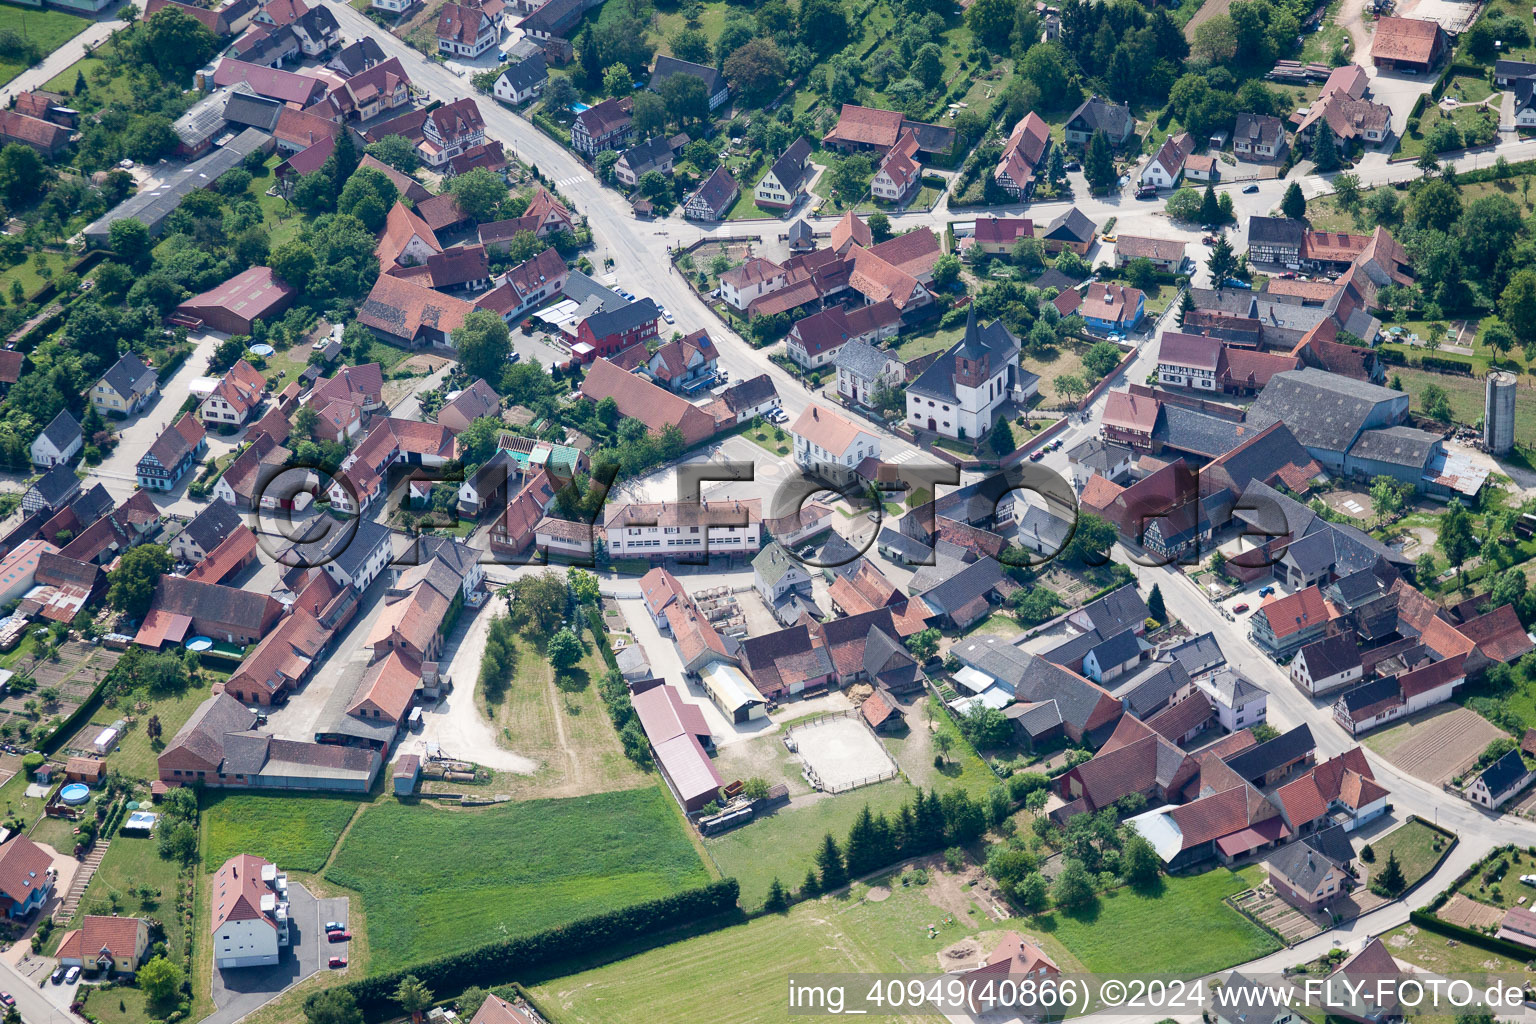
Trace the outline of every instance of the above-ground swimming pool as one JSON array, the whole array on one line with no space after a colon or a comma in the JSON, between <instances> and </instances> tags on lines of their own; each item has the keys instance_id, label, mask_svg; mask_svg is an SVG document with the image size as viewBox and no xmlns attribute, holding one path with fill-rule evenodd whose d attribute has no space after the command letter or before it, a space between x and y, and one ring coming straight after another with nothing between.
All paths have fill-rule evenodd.
<instances>
[{"instance_id":1,"label":"above-ground swimming pool","mask_svg":"<svg viewBox=\"0 0 1536 1024\"><path fill-rule=\"evenodd\" d=\"M63 787L60 792L60 798L65 804L76 805L82 804L89 799L90 792L88 787L82 783L71 783Z\"/></svg>"}]
</instances>

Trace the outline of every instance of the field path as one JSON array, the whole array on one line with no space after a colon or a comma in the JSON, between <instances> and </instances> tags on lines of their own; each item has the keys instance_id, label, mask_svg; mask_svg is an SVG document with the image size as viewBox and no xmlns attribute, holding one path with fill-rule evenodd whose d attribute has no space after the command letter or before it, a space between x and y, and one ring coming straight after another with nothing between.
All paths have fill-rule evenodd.
<instances>
[{"instance_id":1,"label":"field path","mask_svg":"<svg viewBox=\"0 0 1536 1024\"><path fill-rule=\"evenodd\" d=\"M360 803L346 825L339 834L336 842L333 846L325 862L316 874L322 876L333 864L338 852L354 826L365 811L371 805L367 803Z\"/></svg>"},{"instance_id":2,"label":"field path","mask_svg":"<svg viewBox=\"0 0 1536 1024\"><path fill-rule=\"evenodd\" d=\"M565 712L559 687L552 677L546 690L550 703L553 723L559 748L566 756L570 762L571 776L569 782L580 787L587 782L587 767L570 742L565 728L564 717Z\"/></svg>"}]
</instances>

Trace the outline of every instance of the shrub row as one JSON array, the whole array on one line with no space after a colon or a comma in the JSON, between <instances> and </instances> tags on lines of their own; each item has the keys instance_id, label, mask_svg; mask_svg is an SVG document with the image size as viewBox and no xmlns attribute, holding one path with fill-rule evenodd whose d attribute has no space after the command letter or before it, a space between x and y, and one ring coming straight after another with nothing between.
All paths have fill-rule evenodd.
<instances>
[{"instance_id":1,"label":"shrub row","mask_svg":"<svg viewBox=\"0 0 1536 1024\"><path fill-rule=\"evenodd\" d=\"M1445 358L1425 355L1421 361L1421 366L1427 370L1452 374L1468 376L1472 375L1472 364L1467 360L1452 358Z\"/></svg>"},{"instance_id":2,"label":"shrub row","mask_svg":"<svg viewBox=\"0 0 1536 1024\"><path fill-rule=\"evenodd\" d=\"M366 978L346 985L369 1020L380 1020L399 1015L393 994L407 974L416 976L431 990L454 991L477 985L490 986L526 973L532 968L614 948L642 936L660 945L667 929L717 916L721 927L736 920L739 885L729 877L706 886L580 920L528 936L505 939L402 969Z\"/></svg>"},{"instance_id":3,"label":"shrub row","mask_svg":"<svg viewBox=\"0 0 1536 1024\"><path fill-rule=\"evenodd\" d=\"M1415 910L1410 912L1410 922L1424 929L1524 963L1530 955L1530 948L1513 942L1445 921L1423 910Z\"/></svg>"}]
</instances>

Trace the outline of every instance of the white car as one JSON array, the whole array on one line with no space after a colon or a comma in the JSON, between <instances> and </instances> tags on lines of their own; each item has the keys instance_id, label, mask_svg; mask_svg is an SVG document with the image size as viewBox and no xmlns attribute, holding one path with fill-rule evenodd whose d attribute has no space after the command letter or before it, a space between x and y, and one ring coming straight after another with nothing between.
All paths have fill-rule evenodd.
<instances>
[{"instance_id":1,"label":"white car","mask_svg":"<svg viewBox=\"0 0 1536 1024\"><path fill-rule=\"evenodd\" d=\"M660 312L664 320L670 325L675 323L675 319L673 315L666 307L662 307Z\"/></svg>"}]
</instances>

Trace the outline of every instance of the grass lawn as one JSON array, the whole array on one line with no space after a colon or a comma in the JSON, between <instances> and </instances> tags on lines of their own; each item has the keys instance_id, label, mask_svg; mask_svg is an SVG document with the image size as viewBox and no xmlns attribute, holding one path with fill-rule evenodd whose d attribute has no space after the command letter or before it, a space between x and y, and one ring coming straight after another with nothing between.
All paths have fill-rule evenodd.
<instances>
[{"instance_id":1,"label":"grass lawn","mask_svg":"<svg viewBox=\"0 0 1536 1024\"><path fill-rule=\"evenodd\" d=\"M152 1008L145 992L135 987L121 986L111 989L101 989L82 985L82 991L89 991L87 998L88 1010L93 1018L101 1024L140 1024L163 1016L167 1010L174 1010L174 1001L169 1008Z\"/></svg>"},{"instance_id":2,"label":"grass lawn","mask_svg":"<svg viewBox=\"0 0 1536 1024\"><path fill-rule=\"evenodd\" d=\"M655 778L639 770L626 756L595 685L606 667L594 648L571 673L557 682L552 666L537 647L522 638L517 639L518 661L509 684L495 705L486 705L484 689L476 689L476 699L493 724L500 728L505 746L541 764L535 774L498 778L497 790L521 798L531 796L575 796L651 785Z\"/></svg>"},{"instance_id":3,"label":"grass lawn","mask_svg":"<svg viewBox=\"0 0 1536 1024\"><path fill-rule=\"evenodd\" d=\"M893 780L834 796L823 796L797 806L793 805L717 838L705 839L703 843L724 876L736 878L741 886L740 905L749 909L761 906L771 882L776 875L787 888L798 888L827 832L831 832L841 844L846 838L849 828L866 803L875 812L891 816L914 795L914 788L905 782Z\"/></svg>"},{"instance_id":4,"label":"grass lawn","mask_svg":"<svg viewBox=\"0 0 1536 1024\"><path fill-rule=\"evenodd\" d=\"M1489 972L1522 972L1525 966L1522 962L1409 924L1383 934L1381 939L1394 958L1416 965L1442 976L1483 974Z\"/></svg>"},{"instance_id":5,"label":"grass lawn","mask_svg":"<svg viewBox=\"0 0 1536 1024\"><path fill-rule=\"evenodd\" d=\"M1444 854L1448 841L1442 834L1420 821L1412 820L1370 844L1374 853L1376 870L1385 864L1389 853L1395 852L1408 886L1412 886L1432 871Z\"/></svg>"},{"instance_id":6,"label":"grass lawn","mask_svg":"<svg viewBox=\"0 0 1536 1024\"><path fill-rule=\"evenodd\" d=\"M1060 376L1078 376L1085 384L1089 382L1085 373L1080 352L1070 347L1060 347L1055 350L1054 356L1048 359L1033 355L1021 356L1020 367L1039 376L1040 408L1047 409L1065 404L1066 400L1056 390L1054 381Z\"/></svg>"},{"instance_id":7,"label":"grass lawn","mask_svg":"<svg viewBox=\"0 0 1536 1024\"><path fill-rule=\"evenodd\" d=\"M683 831L666 790L658 786L563 800L522 801L480 810L450 810L389 802L369 806L353 826L324 879L360 893L372 951L372 970L381 971L469 948L503 935L526 934L707 883L710 877Z\"/></svg>"},{"instance_id":8,"label":"grass lawn","mask_svg":"<svg viewBox=\"0 0 1536 1024\"><path fill-rule=\"evenodd\" d=\"M297 793L278 795L226 793L209 795L201 812L204 829L203 860L206 870L214 871L230 857L242 853L254 854L275 863L286 870L313 872L321 870L358 806L357 798Z\"/></svg>"},{"instance_id":9,"label":"grass lawn","mask_svg":"<svg viewBox=\"0 0 1536 1024\"><path fill-rule=\"evenodd\" d=\"M534 985L533 997L566 1024L625 1024L634 1020L709 1021L713 1024L753 1024L785 1019L785 979L798 973L907 972L933 973L940 968L937 952L967 936L981 937L984 947L1001 933L978 913L955 913L955 926L940 928L937 938L929 939L926 926L943 918L947 908L931 900L936 886L894 886L889 899L875 903L852 896L830 897L797 905L786 914L768 915L740 925L694 937L601 967ZM937 1016L904 1015L899 1018L865 1017L869 1020L897 1020L919 1024L943 1020Z\"/></svg>"},{"instance_id":10,"label":"grass lawn","mask_svg":"<svg viewBox=\"0 0 1536 1024\"><path fill-rule=\"evenodd\" d=\"M182 918L175 911L179 878L178 864L159 856L157 839L115 835L100 867L88 887L70 927L77 927L84 914L109 914L113 912L111 894L116 893L119 899L118 911L124 915L151 917L163 922L168 946L174 958L178 958L185 952L187 937ZM64 928L54 934L61 940Z\"/></svg>"},{"instance_id":11,"label":"grass lawn","mask_svg":"<svg viewBox=\"0 0 1536 1024\"><path fill-rule=\"evenodd\" d=\"M908 715L909 730L905 734L883 737L882 741L911 783L942 792L964 788L974 799L981 800L991 788L999 784L998 778L987 766L970 743L964 739L951 719L936 708L929 709L934 702L930 699L929 703L918 703ZM934 734L930 732L930 721L938 724L937 732L950 735L952 745L943 765L935 767L933 762L938 750L934 742Z\"/></svg>"},{"instance_id":12,"label":"grass lawn","mask_svg":"<svg viewBox=\"0 0 1536 1024\"><path fill-rule=\"evenodd\" d=\"M1418 157L1426 151L1428 138L1434 128L1440 121L1450 119L1460 131L1465 140L1484 123L1491 123L1496 131L1499 115L1497 104L1493 104L1486 110L1469 103L1447 112L1435 104L1429 105L1422 115L1418 132L1408 132L1400 137L1394 156ZM1463 78L1462 81L1478 82L1480 80ZM1485 81L1481 87L1488 88Z\"/></svg>"},{"instance_id":13,"label":"grass lawn","mask_svg":"<svg viewBox=\"0 0 1536 1024\"><path fill-rule=\"evenodd\" d=\"M1531 902L1530 897L1536 890L1519 882L1520 875L1536 873L1536 858L1526 849L1522 848L1513 853L1500 854L1500 858L1508 862L1507 871L1498 882L1488 883L1483 880L1486 867L1456 889L1462 894L1475 901L1504 909L1520 905L1519 900L1524 897L1528 906Z\"/></svg>"},{"instance_id":14,"label":"grass lawn","mask_svg":"<svg viewBox=\"0 0 1536 1024\"><path fill-rule=\"evenodd\" d=\"M135 711L135 718L121 737L118 748L111 756L111 767L125 776L142 780L152 780L158 777L157 758L164 745L210 695L209 673L205 667L202 679L181 694L148 701L148 709L142 712ZM103 708L96 716L100 721L82 726L81 734L92 728L97 732L116 717L116 712ZM162 731L161 740L153 741L147 736L144 727L150 716L158 717ZM76 740L67 745L79 747L90 745Z\"/></svg>"},{"instance_id":15,"label":"grass lawn","mask_svg":"<svg viewBox=\"0 0 1536 1024\"><path fill-rule=\"evenodd\" d=\"M1162 877L1159 895L1146 895L1124 887L1103 895L1094 911L1073 917L1062 913L1039 916L1024 924L1024 930L1045 930L1076 955L1088 971L1126 975L1142 973L1170 977L1196 977L1260 957L1280 948L1278 941L1222 902L1228 896L1260 883L1264 877L1263 865L1254 865L1237 872L1218 867L1197 875Z\"/></svg>"},{"instance_id":16,"label":"grass lawn","mask_svg":"<svg viewBox=\"0 0 1536 1024\"><path fill-rule=\"evenodd\" d=\"M771 169L771 161L765 161L760 172L753 175L750 183L745 180L737 180L740 187L739 195L726 215L725 220L777 219L782 216L783 211L770 208L759 207L755 201L755 192L757 184Z\"/></svg>"},{"instance_id":17,"label":"grass lawn","mask_svg":"<svg viewBox=\"0 0 1536 1024\"><path fill-rule=\"evenodd\" d=\"M282 156L274 153L266 162L264 175L253 177L248 191L262 212L264 225L269 234L271 243L274 247L298 237L304 230L309 218L280 196L268 196L267 191L277 182L272 172L277 165L282 162Z\"/></svg>"},{"instance_id":18,"label":"grass lawn","mask_svg":"<svg viewBox=\"0 0 1536 1024\"><path fill-rule=\"evenodd\" d=\"M762 448L771 455L777 457L787 457L790 452L791 439L787 432L780 430L783 435L783 441L775 439L774 426L765 426L759 429L749 428L741 435Z\"/></svg>"},{"instance_id":19,"label":"grass lawn","mask_svg":"<svg viewBox=\"0 0 1536 1024\"><path fill-rule=\"evenodd\" d=\"M1484 384L1478 378L1435 373L1411 368L1394 366L1388 368L1389 381L1394 375L1401 377L1404 389L1411 397L1413 411L1422 413L1422 396L1426 385L1436 384L1446 391L1455 422L1469 426L1476 425L1482 419L1484 399ZM1527 400L1516 404L1515 435L1517 443L1526 446L1536 445L1536 403Z\"/></svg>"},{"instance_id":20,"label":"grass lawn","mask_svg":"<svg viewBox=\"0 0 1536 1024\"><path fill-rule=\"evenodd\" d=\"M28 253L23 261L0 272L0 292L8 303L11 297L12 282L20 281L25 296L29 297L41 290L47 282L35 263L36 253ZM73 262L74 257L68 254L52 252L42 252L50 277L55 277L63 273L67 265ZM6 66L0 61L0 67Z\"/></svg>"},{"instance_id":21,"label":"grass lawn","mask_svg":"<svg viewBox=\"0 0 1536 1024\"><path fill-rule=\"evenodd\" d=\"M1336 23L1335 19L1341 5L1340 0L1335 0L1329 6L1317 32L1305 34L1302 52L1298 59L1304 63L1313 62L1328 64L1333 51L1341 44L1347 44L1350 39L1348 32Z\"/></svg>"},{"instance_id":22,"label":"grass lawn","mask_svg":"<svg viewBox=\"0 0 1536 1024\"><path fill-rule=\"evenodd\" d=\"M37 46L39 54L46 56L83 31L91 22L87 19L57 10L41 10L0 3L0 29L7 29L20 34ZM8 82L26 69L27 64L0 60L0 84Z\"/></svg>"},{"instance_id":23,"label":"grass lawn","mask_svg":"<svg viewBox=\"0 0 1536 1024\"><path fill-rule=\"evenodd\" d=\"M30 780L26 771L19 771L0 788L0 806L6 818L17 817L26 822L30 822L42 812L46 801L41 798L29 798L24 795Z\"/></svg>"},{"instance_id":24,"label":"grass lawn","mask_svg":"<svg viewBox=\"0 0 1536 1024\"><path fill-rule=\"evenodd\" d=\"M965 326L963 322L948 328L939 328L936 320L933 326L919 333L902 335L898 338L895 350L899 360L908 361L935 352L942 352L961 340L964 335Z\"/></svg>"}]
</instances>

